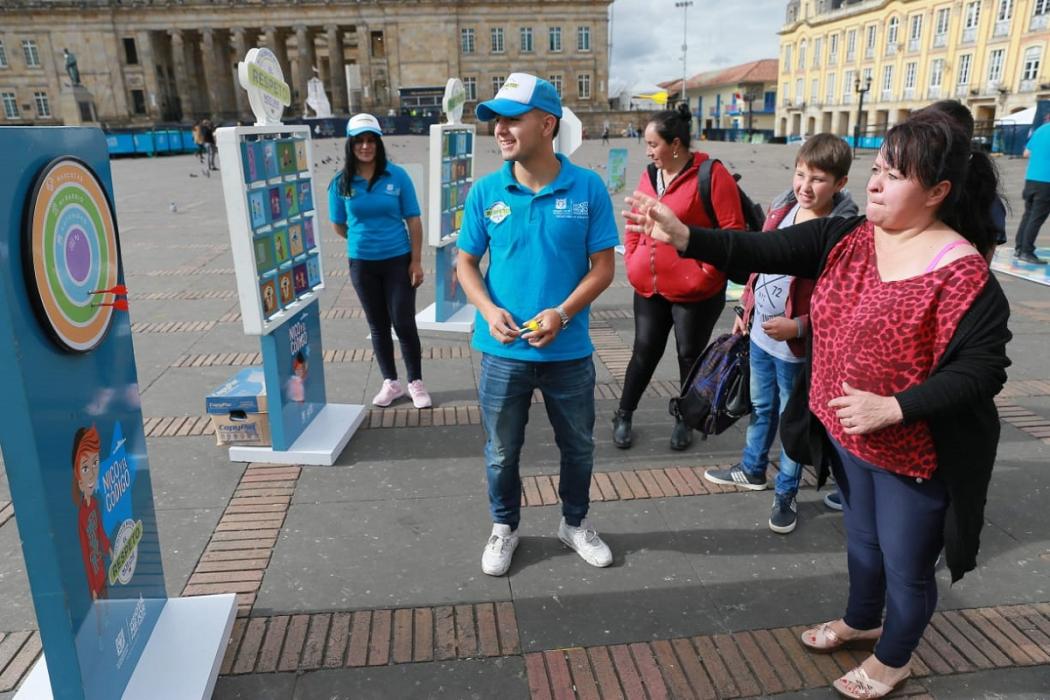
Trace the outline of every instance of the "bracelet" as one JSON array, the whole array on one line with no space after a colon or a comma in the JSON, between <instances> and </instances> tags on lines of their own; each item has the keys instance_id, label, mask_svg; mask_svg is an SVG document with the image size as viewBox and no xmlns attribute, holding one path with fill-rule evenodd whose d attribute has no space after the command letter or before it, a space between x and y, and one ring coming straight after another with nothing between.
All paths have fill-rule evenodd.
<instances>
[{"instance_id":1,"label":"bracelet","mask_svg":"<svg viewBox=\"0 0 1050 700\"><path fill-rule=\"evenodd\" d=\"M558 314L561 320L561 329L565 329L569 322L570 318L564 309L562 305L555 306L554 309Z\"/></svg>"},{"instance_id":2,"label":"bracelet","mask_svg":"<svg viewBox=\"0 0 1050 700\"><path fill-rule=\"evenodd\" d=\"M804 332L803 324L800 318L796 318L797 331L797 335L796 337L800 339L803 338Z\"/></svg>"}]
</instances>

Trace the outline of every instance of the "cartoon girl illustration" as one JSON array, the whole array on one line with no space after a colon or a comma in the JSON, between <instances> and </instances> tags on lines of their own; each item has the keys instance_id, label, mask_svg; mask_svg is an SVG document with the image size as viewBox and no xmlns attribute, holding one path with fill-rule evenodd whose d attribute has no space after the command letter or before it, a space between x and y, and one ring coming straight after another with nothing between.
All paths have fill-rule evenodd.
<instances>
[{"instance_id":1,"label":"cartoon girl illustration","mask_svg":"<svg viewBox=\"0 0 1050 700\"><path fill-rule=\"evenodd\" d=\"M289 400L301 403L305 401L305 381L307 376L308 366L306 359L302 351L299 351L293 359L292 366L292 376L288 379L287 386L287 393Z\"/></svg>"},{"instance_id":2,"label":"cartoon girl illustration","mask_svg":"<svg viewBox=\"0 0 1050 700\"><path fill-rule=\"evenodd\" d=\"M263 301L264 311L268 316L277 310L277 302L275 289L272 282L269 282L263 285Z\"/></svg>"},{"instance_id":3,"label":"cartoon girl illustration","mask_svg":"<svg viewBox=\"0 0 1050 700\"><path fill-rule=\"evenodd\" d=\"M293 300L293 286L290 273L286 273L281 275L279 279L280 289L281 302L287 304Z\"/></svg>"},{"instance_id":4,"label":"cartoon girl illustration","mask_svg":"<svg viewBox=\"0 0 1050 700\"><path fill-rule=\"evenodd\" d=\"M98 500L93 496L97 486L100 461L100 436L95 427L77 429L73 442L72 465L73 470L72 487L73 498L78 506L78 531L89 589L93 600L106 597L106 556L110 555L111 545L104 529Z\"/></svg>"},{"instance_id":5,"label":"cartoon girl illustration","mask_svg":"<svg viewBox=\"0 0 1050 700\"><path fill-rule=\"evenodd\" d=\"M275 187L270 189L269 193L270 199L271 217L275 220L282 218L282 212L281 195L279 189Z\"/></svg>"}]
</instances>

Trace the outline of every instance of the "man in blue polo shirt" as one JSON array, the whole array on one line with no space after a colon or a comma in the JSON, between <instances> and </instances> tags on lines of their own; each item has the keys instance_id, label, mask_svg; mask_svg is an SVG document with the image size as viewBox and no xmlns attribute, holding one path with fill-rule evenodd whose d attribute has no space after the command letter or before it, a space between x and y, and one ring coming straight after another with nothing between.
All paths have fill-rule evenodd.
<instances>
[{"instance_id":1,"label":"man in blue polo shirt","mask_svg":"<svg viewBox=\"0 0 1050 700\"><path fill-rule=\"evenodd\" d=\"M496 576L506 574L518 543L521 491L519 460L533 391L540 389L561 455L559 490L563 516L557 536L591 565L602 567L612 563L611 551L586 520L593 461L594 390L595 374L588 328L588 308L614 277L614 248L619 239L609 196L600 177L555 153L553 144L563 109L551 83L524 73L511 73L493 100L479 104L475 112L480 121L495 120L495 138L506 165L475 183L469 194L459 240L458 277L471 303L479 310L472 346L482 353L479 399L487 438L485 450L490 508L494 525L482 557L483 573ZM484 279L478 265L487 250L490 259Z\"/></svg>"},{"instance_id":2,"label":"man in blue polo shirt","mask_svg":"<svg viewBox=\"0 0 1050 700\"><path fill-rule=\"evenodd\" d=\"M1035 130L1025 148L1024 156L1030 158L1026 174L1026 178L1022 196L1025 206L1016 236L1015 245L1015 257L1019 260L1030 264L1045 265L1046 261L1036 256L1035 245L1040 229L1050 213L1050 115L1046 116L1045 122Z\"/></svg>"}]
</instances>

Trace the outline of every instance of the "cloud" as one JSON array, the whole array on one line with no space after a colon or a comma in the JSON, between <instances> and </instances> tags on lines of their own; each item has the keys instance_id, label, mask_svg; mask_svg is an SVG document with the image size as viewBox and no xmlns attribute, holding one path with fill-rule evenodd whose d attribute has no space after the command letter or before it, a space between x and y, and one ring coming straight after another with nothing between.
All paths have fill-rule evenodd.
<instances>
[{"instance_id":1,"label":"cloud","mask_svg":"<svg viewBox=\"0 0 1050 700\"><path fill-rule=\"evenodd\" d=\"M710 0L695 0L683 22L683 11L673 7L671 0L666 0L667 7L654 10L654 0L615 0L611 7L612 27L612 62L610 68L611 79L631 85L641 82L654 83L681 77L682 71L682 42L684 33L687 39L687 75L764 58L776 58L779 51L779 30L784 24L786 0L748 0L744 2L715 4Z\"/></svg>"}]
</instances>

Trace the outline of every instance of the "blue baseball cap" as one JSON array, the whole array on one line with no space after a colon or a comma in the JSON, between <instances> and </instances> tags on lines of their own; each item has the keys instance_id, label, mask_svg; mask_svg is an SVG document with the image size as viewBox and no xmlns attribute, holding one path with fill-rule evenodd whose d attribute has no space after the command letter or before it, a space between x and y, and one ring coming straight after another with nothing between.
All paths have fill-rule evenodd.
<instances>
[{"instance_id":1,"label":"blue baseball cap","mask_svg":"<svg viewBox=\"0 0 1050 700\"><path fill-rule=\"evenodd\" d=\"M561 119L562 115L561 101L555 88L550 82L526 73L511 73L494 98L477 105L475 112L479 121L490 121L498 116L515 117L537 108Z\"/></svg>"},{"instance_id":2,"label":"blue baseball cap","mask_svg":"<svg viewBox=\"0 0 1050 700\"><path fill-rule=\"evenodd\" d=\"M348 121L346 129L346 133L348 137L354 137L366 132L371 132L380 137L384 136L378 120L372 115L367 113L361 113L351 117Z\"/></svg>"}]
</instances>

